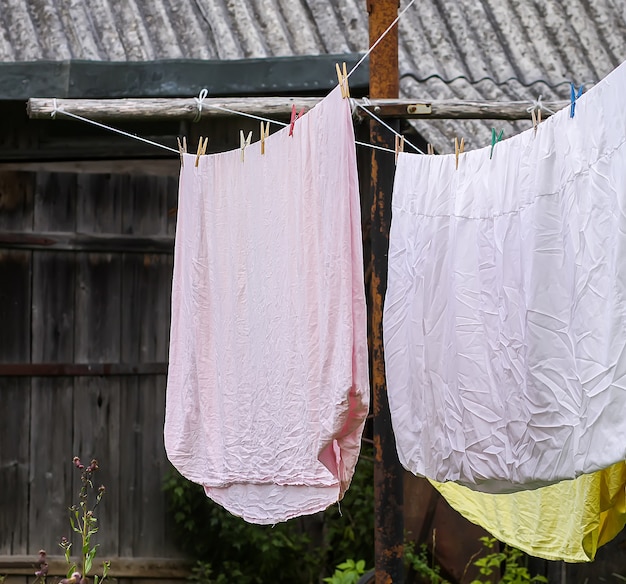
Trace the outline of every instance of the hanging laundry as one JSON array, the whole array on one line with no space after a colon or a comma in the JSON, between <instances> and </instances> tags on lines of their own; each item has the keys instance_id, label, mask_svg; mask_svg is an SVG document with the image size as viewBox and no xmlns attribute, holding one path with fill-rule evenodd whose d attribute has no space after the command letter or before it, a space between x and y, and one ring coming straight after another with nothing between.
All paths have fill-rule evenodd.
<instances>
[{"instance_id":1,"label":"hanging laundry","mask_svg":"<svg viewBox=\"0 0 626 584\"><path fill-rule=\"evenodd\" d=\"M533 129L498 143L491 160L489 147L459 155L458 171L453 156L399 155L393 193L388 282L383 323L389 401L400 461L412 472L440 482L456 481L476 490L496 493L535 488L600 470L626 459L626 180L626 109L622 106L626 83L626 63L577 100L576 118L570 119L566 108Z\"/></svg>"},{"instance_id":2,"label":"hanging laundry","mask_svg":"<svg viewBox=\"0 0 626 584\"><path fill-rule=\"evenodd\" d=\"M172 296L172 316L164 443L171 463L189 480L203 485L208 496L234 514L252 523L270 524L322 510L341 498L349 486L360 450L360 441L369 401L366 324L358 186L354 137L349 100L342 99L339 87L294 123L292 135L288 127L264 139L264 155L258 142L246 146L245 157L239 150L200 157L197 168L194 155L185 155L181 171Z\"/></svg>"},{"instance_id":3,"label":"hanging laundry","mask_svg":"<svg viewBox=\"0 0 626 584\"><path fill-rule=\"evenodd\" d=\"M550 560L561 560L569 562L585 562L594 560L597 549L618 535L626 523L626 463L620 462L606 469L537 489L505 494L493 494L477 492L453 482L441 483L430 481L451 506L467 519L481 526L499 540L534 556Z\"/></svg>"}]
</instances>

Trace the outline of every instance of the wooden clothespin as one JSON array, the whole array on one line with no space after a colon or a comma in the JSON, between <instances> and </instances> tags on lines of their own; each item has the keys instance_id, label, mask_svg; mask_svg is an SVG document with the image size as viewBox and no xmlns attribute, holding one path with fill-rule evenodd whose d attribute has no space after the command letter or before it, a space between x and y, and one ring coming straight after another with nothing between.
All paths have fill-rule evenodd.
<instances>
[{"instance_id":1,"label":"wooden clothespin","mask_svg":"<svg viewBox=\"0 0 626 584\"><path fill-rule=\"evenodd\" d=\"M490 159L492 159L493 154L495 146L499 141L501 141L503 136L504 130L501 130L499 134L497 134L495 128L492 128L491 150L490 151Z\"/></svg>"},{"instance_id":2,"label":"wooden clothespin","mask_svg":"<svg viewBox=\"0 0 626 584\"><path fill-rule=\"evenodd\" d=\"M434 148L432 144L428 143L427 146L427 154L430 155L434 155Z\"/></svg>"},{"instance_id":3,"label":"wooden clothespin","mask_svg":"<svg viewBox=\"0 0 626 584\"><path fill-rule=\"evenodd\" d=\"M260 127L260 134L261 154L264 155L265 153L265 140L269 135L270 122L265 123L261 120Z\"/></svg>"},{"instance_id":4,"label":"wooden clothespin","mask_svg":"<svg viewBox=\"0 0 626 584\"><path fill-rule=\"evenodd\" d=\"M301 110L299 114L296 114L296 108L295 104L292 104L292 109L289 130L289 136L293 136L293 133L296 121L303 116L305 110L304 106Z\"/></svg>"},{"instance_id":5,"label":"wooden clothespin","mask_svg":"<svg viewBox=\"0 0 626 584\"><path fill-rule=\"evenodd\" d=\"M196 158L195 163L195 167L198 167L199 163L200 156L205 155L208 143L208 137L204 139L204 142L202 137L200 137L198 145Z\"/></svg>"},{"instance_id":6,"label":"wooden clothespin","mask_svg":"<svg viewBox=\"0 0 626 584\"><path fill-rule=\"evenodd\" d=\"M240 137L241 159L242 163L244 160L244 152L245 148L249 146L251 142L252 134L252 130L248 133L247 137L244 137L244 133L243 130L240 130Z\"/></svg>"},{"instance_id":7,"label":"wooden clothespin","mask_svg":"<svg viewBox=\"0 0 626 584\"><path fill-rule=\"evenodd\" d=\"M182 142L182 144L180 137L177 137L178 148L180 156L181 164L182 167L184 167L184 154L187 153L187 146L186 137L183 137Z\"/></svg>"},{"instance_id":8,"label":"wooden clothespin","mask_svg":"<svg viewBox=\"0 0 626 584\"><path fill-rule=\"evenodd\" d=\"M538 107L531 110L531 116L535 135L536 135L537 129L542 120L542 111L540 107Z\"/></svg>"},{"instance_id":9,"label":"wooden clothespin","mask_svg":"<svg viewBox=\"0 0 626 584\"><path fill-rule=\"evenodd\" d=\"M458 138L455 137L455 167L458 171L459 158L459 155L463 153L464 151L464 138L461 138L460 144Z\"/></svg>"},{"instance_id":10,"label":"wooden clothespin","mask_svg":"<svg viewBox=\"0 0 626 584\"><path fill-rule=\"evenodd\" d=\"M399 153L404 151L404 149L405 137L396 135L395 138L395 161L397 165L397 162Z\"/></svg>"},{"instance_id":11,"label":"wooden clothespin","mask_svg":"<svg viewBox=\"0 0 626 584\"><path fill-rule=\"evenodd\" d=\"M348 80L346 63L344 61L342 70L337 62L336 65L336 70L338 79L338 83L341 89L342 98L350 98L350 94Z\"/></svg>"},{"instance_id":12,"label":"wooden clothespin","mask_svg":"<svg viewBox=\"0 0 626 584\"><path fill-rule=\"evenodd\" d=\"M583 83L577 91L573 83L570 83L570 98L571 102L570 107L570 118L573 118L575 115L575 107L577 99L580 98L583 92L584 85Z\"/></svg>"}]
</instances>

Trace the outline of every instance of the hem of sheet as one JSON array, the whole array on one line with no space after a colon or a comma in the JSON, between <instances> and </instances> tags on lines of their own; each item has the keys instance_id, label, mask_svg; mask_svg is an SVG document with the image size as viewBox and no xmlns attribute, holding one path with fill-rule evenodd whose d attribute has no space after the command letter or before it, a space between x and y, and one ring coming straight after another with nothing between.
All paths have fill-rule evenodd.
<instances>
[{"instance_id":1,"label":"hem of sheet","mask_svg":"<svg viewBox=\"0 0 626 584\"><path fill-rule=\"evenodd\" d=\"M315 486L279 485L270 484L264 485L234 484L225 488L204 487L206 493L211 499L225 508L232 514L252 523L269 525L288 520L303 515L310 515L324 510L338 501L340 492L339 485L334 485L326 487ZM264 511L268 507L268 502L277 501L282 511L269 517Z\"/></svg>"},{"instance_id":2,"label":"hem of sheet","mask_svg":"<svg viewBox=\"0 0 626 584\"><path fill-rule=\"evenodd\" d=\"M393 194L388 283L383 320L387 382L392 420L400 462L411 472L440 482L455 481L475 490L497 493L536 488L600 470L626 458L626 305L624 297L626 288L626 110L623 105L626 76L625 62L578 100L574 119L564 109L532 129L497 144L490 161L490 147L462 154L456 171L453 155L433 156L399 153Z\"/></svg>"}]
</instances>

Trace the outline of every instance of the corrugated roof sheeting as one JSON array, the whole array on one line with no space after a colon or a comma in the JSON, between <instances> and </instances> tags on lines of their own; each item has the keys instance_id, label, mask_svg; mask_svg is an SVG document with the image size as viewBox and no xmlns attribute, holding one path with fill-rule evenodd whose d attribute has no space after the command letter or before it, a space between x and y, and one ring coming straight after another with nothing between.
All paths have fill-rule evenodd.
<instances>
[{"instance_id":1,"label":"corrugated roof sheeting","mask_svg":"<svg viewBox=\"0 0 626 584\"><path fill-rule=\"evenodd\" d=\"M110 0L0 0L0 61L65 60L143 61L165 59L235 59L280 56L364 52L368 45L368 21L365 0ZM567 99L570 81L590 87L626 58L626 0L417 0L400 21L400 66L402 95L420 100L454 98L484 100L554 99ZM464 134L469 149L489 140L489 123L481 122L418 121L415 127L441 150L449 152L454 135ZM529 125L500 123L509 135Z\"/></svg>"}]
</instances>

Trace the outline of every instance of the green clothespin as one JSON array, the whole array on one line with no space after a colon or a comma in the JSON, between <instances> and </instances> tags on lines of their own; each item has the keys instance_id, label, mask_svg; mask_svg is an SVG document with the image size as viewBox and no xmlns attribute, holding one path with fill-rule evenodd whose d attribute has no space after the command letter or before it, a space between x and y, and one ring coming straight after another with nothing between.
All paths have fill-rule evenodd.
<instances>
[{"instance_id":1,"label":"green clothespin","mask_svg":"<svg viewBox=\"0 0 626 584\"><path fill-rule=\"evenodd\" d=\"M501 130L499 134L497 136L495 128L492 128L492 137L491 144L490 159L492 159L493 153L495 146L498 142L502 140L504 131L505 130Z\"/></svg>"}]
</instances>

